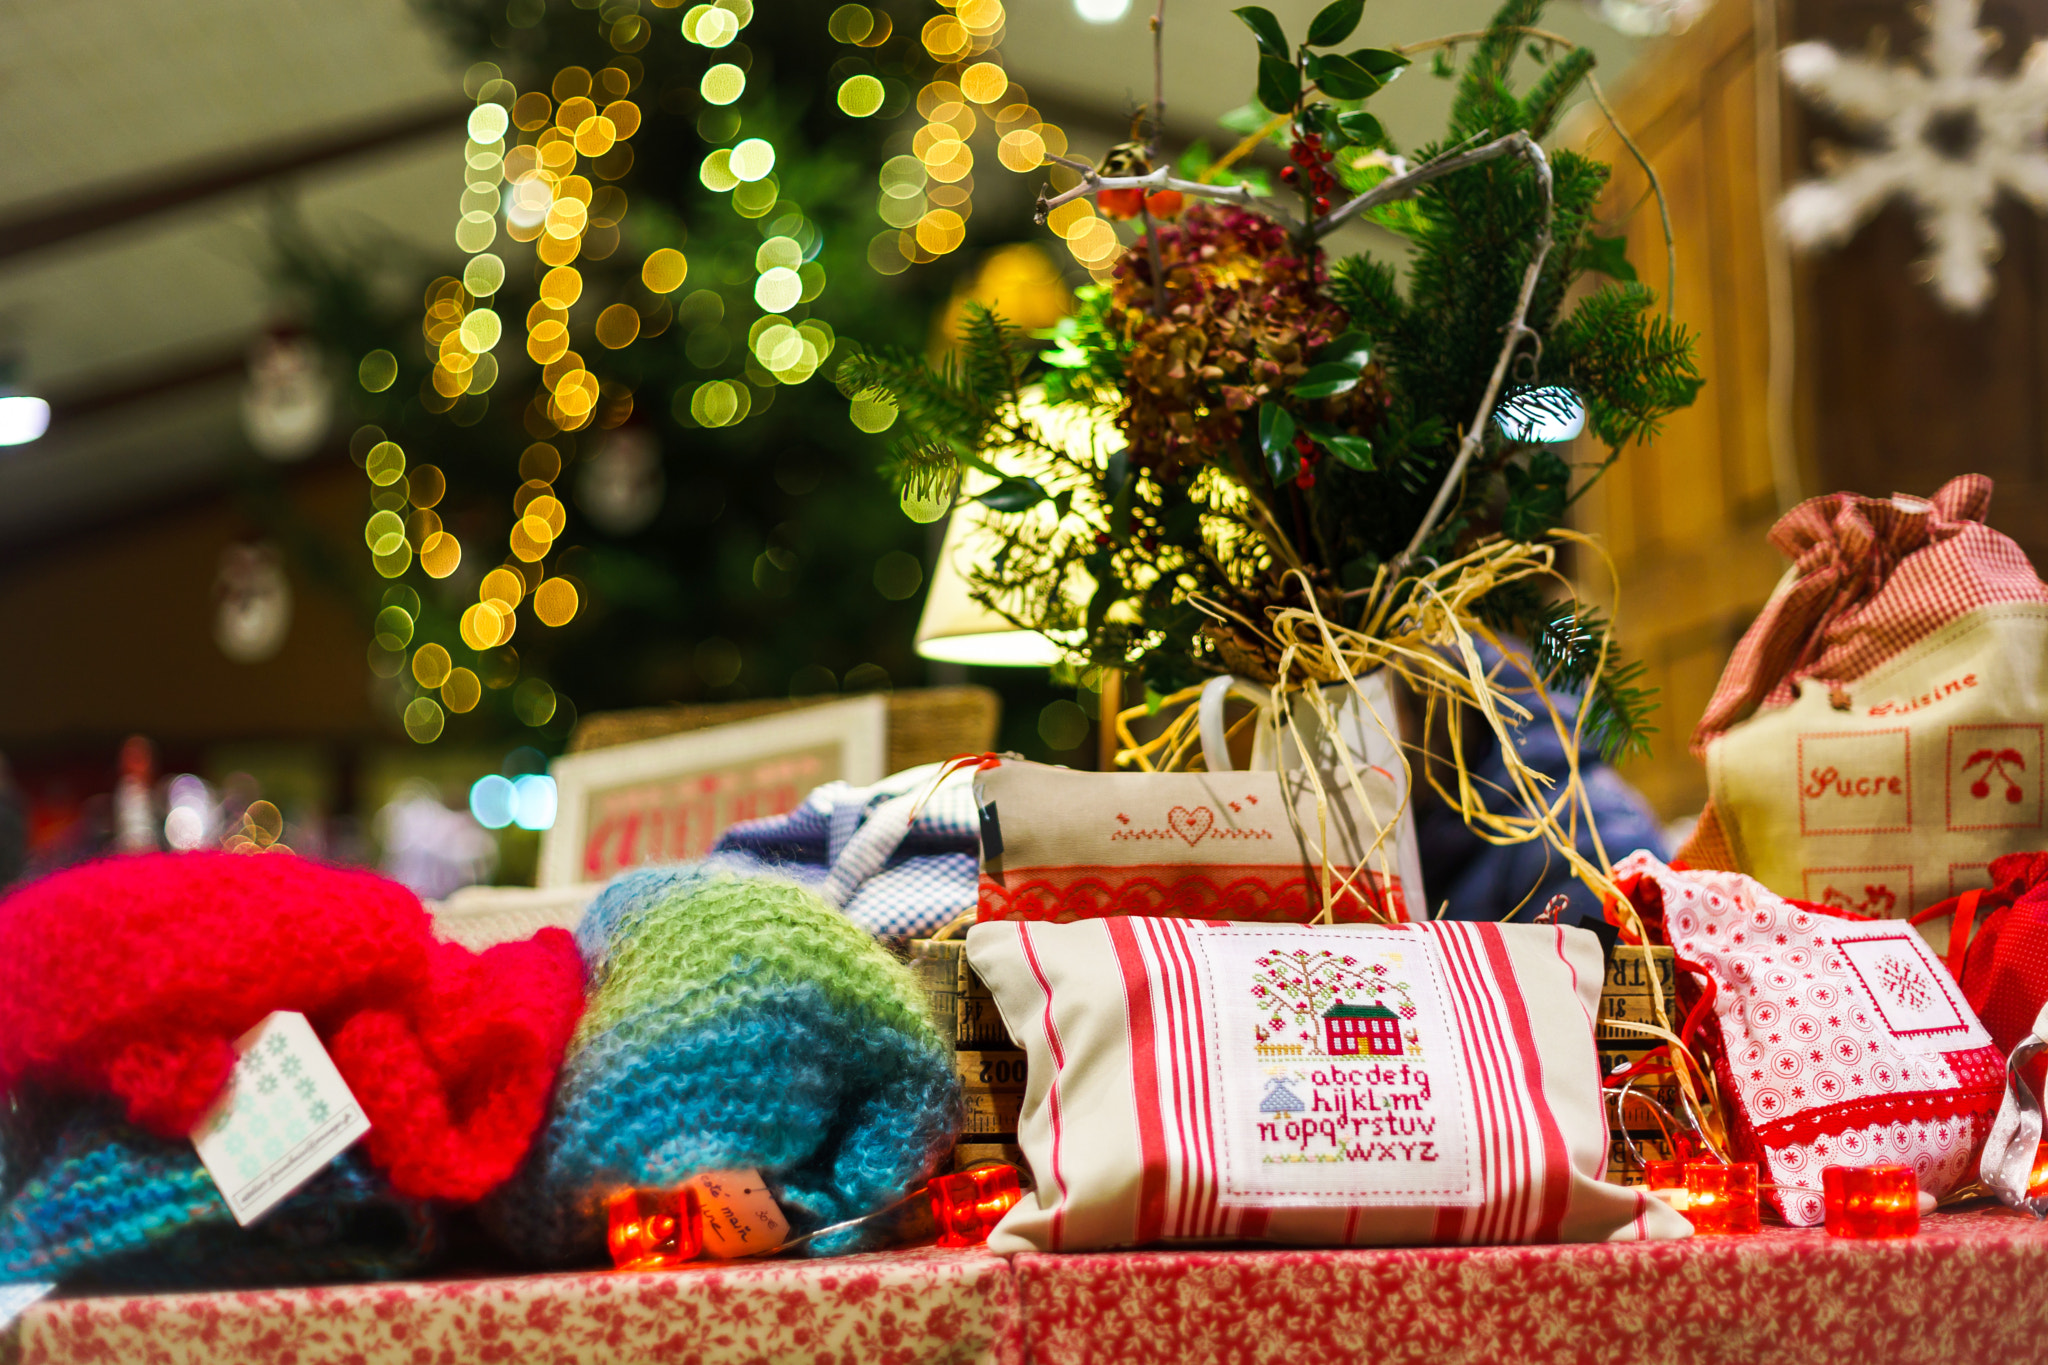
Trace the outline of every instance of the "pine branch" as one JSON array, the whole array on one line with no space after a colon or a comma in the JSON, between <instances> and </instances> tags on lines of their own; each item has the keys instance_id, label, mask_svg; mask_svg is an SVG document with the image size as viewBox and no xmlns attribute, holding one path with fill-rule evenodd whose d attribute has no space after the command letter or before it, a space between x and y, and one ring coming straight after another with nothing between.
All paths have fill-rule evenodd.
<instances>
[{"instance_id":1,"label":"pine branch","mask_svg":"<svg viewBox=\"0 0 2048 1365\"><path fill-rule=\"evenodd\" d=\"M1595 67L1595 55L1587 48L1577 47L1553 63L1537 81L1521 104L1521 126L1533 136L1539 138L1547 136L1564 104Z\"/></svg>"}]
</instances>

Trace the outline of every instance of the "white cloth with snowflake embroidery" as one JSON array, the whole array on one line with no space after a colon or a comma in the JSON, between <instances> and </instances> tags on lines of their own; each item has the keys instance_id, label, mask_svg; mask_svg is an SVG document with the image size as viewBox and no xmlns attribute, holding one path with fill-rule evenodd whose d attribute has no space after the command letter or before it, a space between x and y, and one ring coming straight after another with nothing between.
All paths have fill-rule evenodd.
<instances>
[{"instance_id":1,"label":"white cloth with snowflake embroidery","mask_svg":"<svg viewBox=\"0 0 2048 1365\"><path fill-rule=\"evenodd\" d=\"M1616 879L1647 878L1661 893L1663 921L1681 970L1697 972L1713 982L1716 1036L1706 1040L1734 1112L1735 1157L1760 1163L1786 1221L1807 1227L1823 1221L1822 1170L1831 1165L1903 1164L1914 1168L1922 1190L1940 1196L1975 1178L1971 1159L1997 1110L2003 1091L2004 1060L1945 968L1909 923L1842 919L1781 898L1754 880L1736 872L1676 871L1643 852L1617 865ZM1639 888L1631 894L1640 910L1646 899Z\"/></svg>"}]
</instances>

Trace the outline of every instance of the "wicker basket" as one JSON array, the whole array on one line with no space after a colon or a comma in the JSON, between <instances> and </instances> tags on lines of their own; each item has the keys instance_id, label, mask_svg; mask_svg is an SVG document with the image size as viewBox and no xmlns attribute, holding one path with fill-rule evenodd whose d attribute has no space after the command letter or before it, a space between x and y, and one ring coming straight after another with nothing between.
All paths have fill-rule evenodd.
<instances>
[{"instance_id":1,"label":"wicker basket","mask_svg":"<svg viewBox=\"0 0 2048 1365\"><path fill-rule=\"evenodd\" d=\"M887 695L887 768L891 773L967 753L981 754L994 748L1000 716L1000 697L992 690L978 685L898 690ZM591 714L581 718L571 736L567 752L578 753L792 711L842 698L828 697L760 700L673 706Z\"/></svg>"}]
</instances>

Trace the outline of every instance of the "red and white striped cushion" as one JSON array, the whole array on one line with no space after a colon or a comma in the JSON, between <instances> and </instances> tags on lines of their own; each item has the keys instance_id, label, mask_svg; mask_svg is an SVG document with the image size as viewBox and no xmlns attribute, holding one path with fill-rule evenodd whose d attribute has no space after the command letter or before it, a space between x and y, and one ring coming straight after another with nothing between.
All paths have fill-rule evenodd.
<instances>
[{"instance_id":1,"label":"red and white striped cushion","mask_svg":"<svg viewBox=\"0 0 2048 1365\"><path fill-rule=\"evenodd\" d=\"M1690 1224L1653 1196L1603 1181L1608 1140L1592 1027L1603 978L1600 945L1587 931L1551 926L1435 922L1392 926L1275 926L1122 917L1066 923L984 922L968 932L967 953L1030 1062L1019 1136L1038 1186L990 1238L995 1251L1096 1249L1180 1241L1252 1240L1313 1245L1466 1244L1647 1239L1688 1236Z\"/></svg>"}]
</instances>

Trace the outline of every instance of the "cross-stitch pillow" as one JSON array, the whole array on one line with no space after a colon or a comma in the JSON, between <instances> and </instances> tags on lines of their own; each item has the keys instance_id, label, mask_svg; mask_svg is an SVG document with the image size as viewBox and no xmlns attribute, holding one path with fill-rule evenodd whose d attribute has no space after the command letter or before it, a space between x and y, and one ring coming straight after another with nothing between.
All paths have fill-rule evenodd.
<instances>
[{"instance_id":1,"label":"cross-stitch pillow","mask_svg":"<svg viewBox=\"0 0 2048 1365\"><path fill-rule=\"evenodd\" d=\"M1472 922L1311 927L1115 917L1070 923L978 923L967 934L967 957L993 993L1013 1039L1028 1053L1028 1082L1017 1130L1037 1184L989 1239L993 1251L1080 1250L1182 1241L1260 1241L1315 1245L1478 1244L1685 1237L1691 1225L1647 1192L1603 1182L1608 1146L1592 1024L1604 977L1598 940L1581 928Z\"/></svg>"},{"instance_id":2,"label":"cross-stitch pillow","mask_svg":"<svg viewBox=\"0 0 2048 1365\"><path fill-rule=\"evenodd\" d=\"M1713 984L1712 1022L1703 1039L1731 1112L1734 1157L1758 1162L1780 1212L1794 1226L1823 1222L1822 1170L1829 1165L1906 1164L1915 1170L1921 1189L1938 1197L1974 1179L1975 1157L2003 1096L2004 1060L1949 973L1911 926L1901 921L1860 921L1828 915L1815 906L1786 901L1746 875L1730 872L1678 871L1639 851L1617 866L1615 875L1647 918L1661 918L1679 964L1682 1003L1704 994L1689 974L1697 972Z\"/></svg>"},{"instance_id":3,"label":"cross-stitch pillow","mask_svg":"<svg viewBox=\"0 0 2048 1365\"><path fill-rule=\"evenodd\" d=\"M1192 918L1307 922L1317 915L1324 901L1324 849L1328 849L1328 894L1336 920L1404 919L1423 902L1420 886L1405 885L1398 864L1398 809L1391 780L1376 768L1365 772L1364 801L1347 785L1319 800L1303 772L1090 773L1009 759L977 770L973 784L982 833L978 919L1070 920L1115 915L1165 915Z\"/></svg>"}]
</instances>

